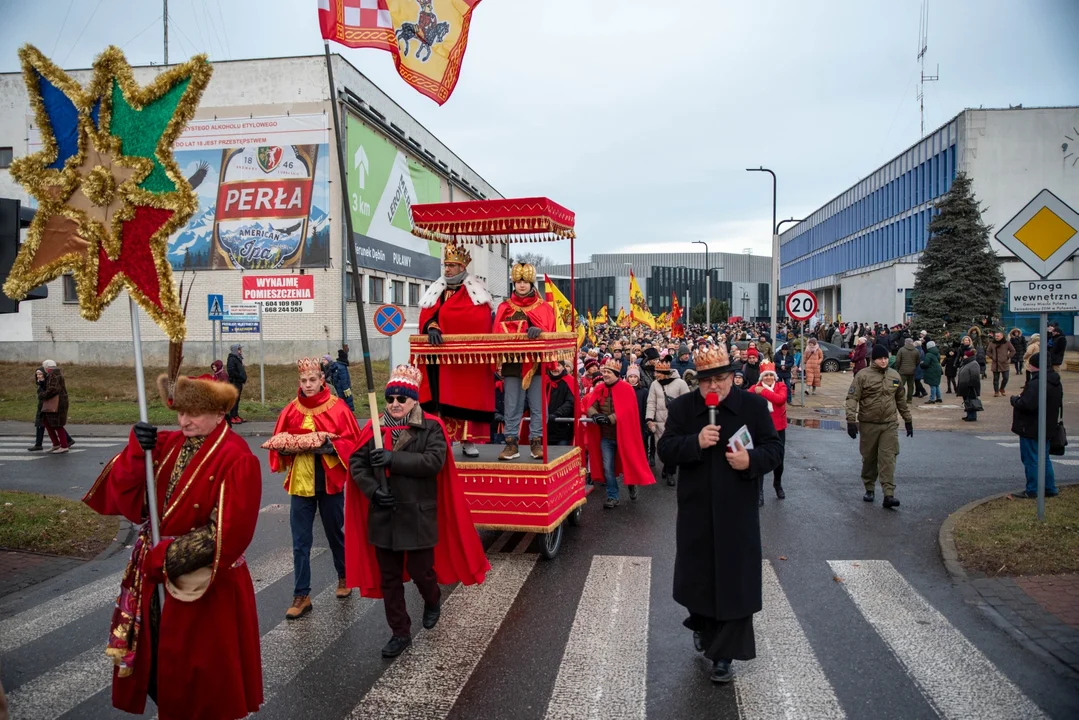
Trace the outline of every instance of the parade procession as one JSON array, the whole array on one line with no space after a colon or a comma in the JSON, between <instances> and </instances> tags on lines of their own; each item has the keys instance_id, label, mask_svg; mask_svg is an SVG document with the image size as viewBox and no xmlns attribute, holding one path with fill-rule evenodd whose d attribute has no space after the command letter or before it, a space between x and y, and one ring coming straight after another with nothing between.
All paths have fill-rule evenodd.
<instances>
[{"instance_id":1,"label":"parade procession","mask_svg":"<svg viewBox=\"0 0 1079 720\"><path fill-rule=\"evenodd\" d=\"M1003 33L1039 71L1038 83L963 33L950 33L947 76L926 69L929 0L921 0L917 77L885 67L906 50L894 28L912 20L911 7L665 6L630 0L614 14L564 0L520 5L502 0L326 0L208 3L55 0L0 9L0 509L0 720L320 718L333 720L1062 719L1079 718L1079 458L1065 428L1079 421L1079 171L1079 113L1060 28L1074 28L1079 14L1065 2L1041 19L1024 6L985 12L968 0L938 11L948 23ZM705 11L714 16L723 42L673 42ZM890 85L918 82L918 114L896 111ZM780 121L760 95L787 97ZM973 108L997 96L1028 104ZM925 85L957 83L956 100ZM826 100L785 92L794 82Z\"/></svg>"}]
</instances>

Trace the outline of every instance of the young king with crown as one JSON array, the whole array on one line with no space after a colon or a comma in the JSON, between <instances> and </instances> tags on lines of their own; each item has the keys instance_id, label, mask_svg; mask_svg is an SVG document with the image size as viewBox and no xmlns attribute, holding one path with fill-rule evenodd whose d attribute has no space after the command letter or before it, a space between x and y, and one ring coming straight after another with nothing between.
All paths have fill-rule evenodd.
<instances>
[{"instance_id":1,"label":"young king with crown","mask_svg":"<svg viewBox=\"0 0 1079 720\"><path fill-rule=\"evenodd\" d=\"M420 364L421 382L419 393L419 401L424 410L436 414L443 420L451 441L460 441L465 457L478 457L475 442L488 442L490 435L490 425L494 416L494 370L489 364ZM442 343L442 335L471 334L484 334L492 332L493 299L481 279L467 273L472 256L462 244L450 243L445 246L443 277L432 283L420 301L419 330L428 336L428 343L436 346Z\"/></svg>"}]
</instances>

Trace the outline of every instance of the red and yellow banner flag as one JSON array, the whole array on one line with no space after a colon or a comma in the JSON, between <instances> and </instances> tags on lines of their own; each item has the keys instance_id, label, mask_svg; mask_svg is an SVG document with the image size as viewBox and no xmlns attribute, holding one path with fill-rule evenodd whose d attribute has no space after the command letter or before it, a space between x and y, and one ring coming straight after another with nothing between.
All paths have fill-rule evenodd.
<instances>
[{"instance_id":1,"label":"red and yellow banner flag","mask_svg":"<svg viewBox=\"0 0 1079 720\"><path fill-rule=\"evenodd\" d=\"M544 278L545 300L552 305L555 312L557 332L568 332L572 328L574 311L570 302L545 273Z\"/></svg>"},{"instance_id":2,"label":"red and yellow banner flag","mask_svg":"<svg viewBox=\"0 0 1079 720\"><path fill-rule=\"evenodd\" d=\"M606 325L610 322L608 312L608 308L605 304L597 314L594 321L598 324Z\"/></svg>"},{"instance_id":3,"label":"red and yellow banner flag","mask_svg":"<svg viewBox=\"0 0 1079 720\"><path fill-rule=\"evenodd\" d=\"M682 310L679 304L677 293L672 293L672 304L670 313L671 327L671 338L684 338L684 325L682 322Z\"/></svg>"},{"instance_id":4,"label":"red and yellow banner flag","mask_svg":"<svg viewBox=\"0 0 1079 720\"><path fill-rule=\"evenodd\" d=\"M630 283L629 290L631 306L630 315L631 325L638 324L642 324L654 330L656 329L656 321L648 307L646 300L634 274L630 270Z\"/></svg>"},{"instance_id":5,"label":"red and yellow banner flag","mask_svg":"<svg viewBox=\"0 0 1079 720\"><path fill-rule=\"evenodd\" d=\"M466 48L471 12L481 0L317 0L322 37L352 48L373 48L392 52L397 70L403 79L418 91L441 105L448 100L457 82Z\"/></svg>"},{"instance_id":6,"label":"red and yellow banner flag","mask_svg":"<svg viewBox=\"0 0 1079 720\"><path fill-rule=\"evenodd\" d=\"M594 326L595 322L592 314L590 310L587 313L588 322L587 323L588 327L587 334L588 339L593 346L597 342L594 330Z\"/></svg>"},{"instance_id":7,"label":"red and yellow banner flag","mask_svg":"<svg viewBox=\"0 0 1079 720\"><path fill-rule=\"evenodd\" d=\"M616 324L621 327L628 327L629 323L629 318L625 312L624 308L620 307L618 314L616 318Z\"/></svg>"}]
</instances>

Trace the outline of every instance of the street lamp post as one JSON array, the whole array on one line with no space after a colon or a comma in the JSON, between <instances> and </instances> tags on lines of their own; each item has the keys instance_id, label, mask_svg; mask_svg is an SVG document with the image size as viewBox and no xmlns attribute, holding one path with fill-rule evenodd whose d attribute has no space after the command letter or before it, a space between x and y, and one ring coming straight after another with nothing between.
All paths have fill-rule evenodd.
<instances>
[{"instance_id":1,"label":"street lamp post","mask_svg":"<svg viewBox=\"0 0 1079 720\"><path fill-rule=\"evenodd\" d=\"M775 342L776 323L775 321L778 311L778 290L779 276L778 272L779 264L778 259L779 237L779 230L782 225L786 223L800 223L805 221L805 219L796 219L792 217L778 222L774 231L773 244L775 256L773 267L776 286L771 291L772 297L769 303L774 306L772 309L772 319L773 317L772 330L773 336L771 340L774 345Z\"/></svg>"},{"instance_id":2,"label":"street lamp post","mask_svg":"<svg viewBox=\"0 0 1079 720\"><path fill-rule=\"evenodd\" d=\"M772 227L773 231L772 242L772 283L770 292L773 297L770 302L770 332L772 343L775 339L777 315L776 301L774 299L778 294L779 272L779 239L776 221L776 188L777 180L775 172L762 166L757 168L746 168L750 172L768 172L772 177L772 207Z\"/></svg>"},{"instance_id":3,"label":"street lamp post","mask_svg":"<svg viewBox=\"0 0 1079 720\"><path fill-rule=\"evenodd\" d=\"M705 280L706 288L706 326L710 332L711 328L710 315L710 273L707 269L709 266L709 252L707 243L704 241L693 241L693 244L704 244L706 257L705 260L706 276Z\"/></svg>"}]
</instances>

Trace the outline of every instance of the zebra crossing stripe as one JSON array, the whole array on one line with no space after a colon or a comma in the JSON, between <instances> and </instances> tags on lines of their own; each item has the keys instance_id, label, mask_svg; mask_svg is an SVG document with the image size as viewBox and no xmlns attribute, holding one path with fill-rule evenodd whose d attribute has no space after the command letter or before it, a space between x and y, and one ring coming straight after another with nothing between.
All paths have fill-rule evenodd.
<instances>
[{"instance_id":1,"label":"zebra crossing stripe","mask_svg":"<svg viewBox=\"0 0 1079 720\"><path fill-rule=\"evenodd\" d=\"M538 555L505 553L489 556L491 567L483 584L457 587L444 602L439 624L432 630L419 632L412 644L379 678L348 717L353 720L365 720L369 718L413 720L443 720L450 711L537 561Z\"/></svg>"},{"instance_id":2,"label":"zebra crossing stripe","mask_svg":"<svg viewBox=\"0 0 1079 720\"><path fill-rule=\"evenodd\" d=\"M646 716L646 689L651 565L651 557L611 556L596 555L593 559L582 593L545 716L549 720L561 720L565 718L585 718L597 720L643 720Z\"/></svg>"},{"instance_id":3,"label":"zebra crossing stripe","mask_svg":"<svg viewBox=\"0 0 1079 720\"><path fill-rule=\"evenodd\" d=\"M12 455L8 455L0 454L0 462L11 462L34 461L42 459L54 453L43 451L41 453ZM85 452L85 448L80 447L71 449L65 454L73 454ZM0 448L0 453L4 450Z\"/></svg>"},{"instance_id":4,"label":"zebra crossing stripe","mask_svg":"<svg viewBox=\"0 0 1079 720\"><path fill-rule=\"evenodd\" d=\"M57 718L111 685L113 663L104 653L104 640L107 633L103 627L102 642L8 693L12 719L43 720ZM292 548L277 548L249 566L256 594L292 572ZM312 548L312 557L319 556L326 548Z\"/></svg>"},{"instance_id":5,"label":"zebra crossing stripe","mask_svg":"<svg viewBox=\"0 0 1079 720\"><path fill-rule=\"evenodd\" d=\"M487 554L492 554L502 552L503 549L512 537L514 533L505 530L495 541L490 547Z\"/></svg>"},{"instance_id":6,"label":"zebra crossing stripe","mask_svg":"<svg viewBox=\"0 0 1079 720\"><path fill-rule=\"evenodd\" d=\"M514 553L519 554L525 553L532 542L536 538L536 533L532 532L526 532L513 551Z\"/></svg>"},{"instance_id":7,"label":"zebra crossing stripe","mask_svg":"<svg viewBox=\"0 0 1079 720\"><path fill-rule=\"evenodd\" d=\"M944 719L975 718L982 720L1035 719L1047 716L940 613L909 585L887 560L865 560L861 561L828 561L834 574L843 580L842 586L867 621L881 637L936 712Z\"/></svg>"},{"instance_id":8,"label":"zebra crossing stripe","mask_svg":"<svg viewBox=\"0 0 1079 720\"><path fill-rule=\"evenodd\" d=\"M1005 441L1009 440L1014 439L1015 435L995 435L991 436L977 436L978 439L988 441Z\"/></svg>"},{"instance_id":9,"label":"zebra crossing stripe","mask_svg":"<svg viewBox=\"0 0 1079 720\"><path fill-rule=\"evenodd\" d=\"M740 720L770 720L775 717L790 720L839 720L846 717L830 684L778 580L775 570L767 559L762 564L763 610L754 616L757 650L757 659L739 667L734 680Z\"/></svg>"},{"instance_id":10,"label":"zebra crossing stripe","mask_svg":"<svg viewBox=\"0 0 1079 720\"><path fill-rule=\"evenodd\" d=\"M0 622L0 654L7 653L39 638L90 613L115 600L118 594L123 572L114 573L40 604L31 609Z\"/></svg>"},{"instance_id":11,"label":"zebra crossing stripe","mask_svg":"<svg viewBox=\"0 0 1079 720\"><path fill-rule=\"evenodd\" d=\"M1007 448L1018 448L1021 444L1018 442L996 442L999 446Z\"/></svg>"},{"instance_id":12,"label":"zebra crossing stripe","mask_svg":"<svg viewBox=\"0 0 1079 720\"><path fill-rule=\"evenodd\" d=\"M379 604L377 600L359 597L356 591L347 599L338 599L335 595L337 587L335 583L313 599L314 612L300 621L283 620L261 638L261 650L264 696L264 701L268 702L331 644L373 607Z\"/></svg>"}]
</instances>

